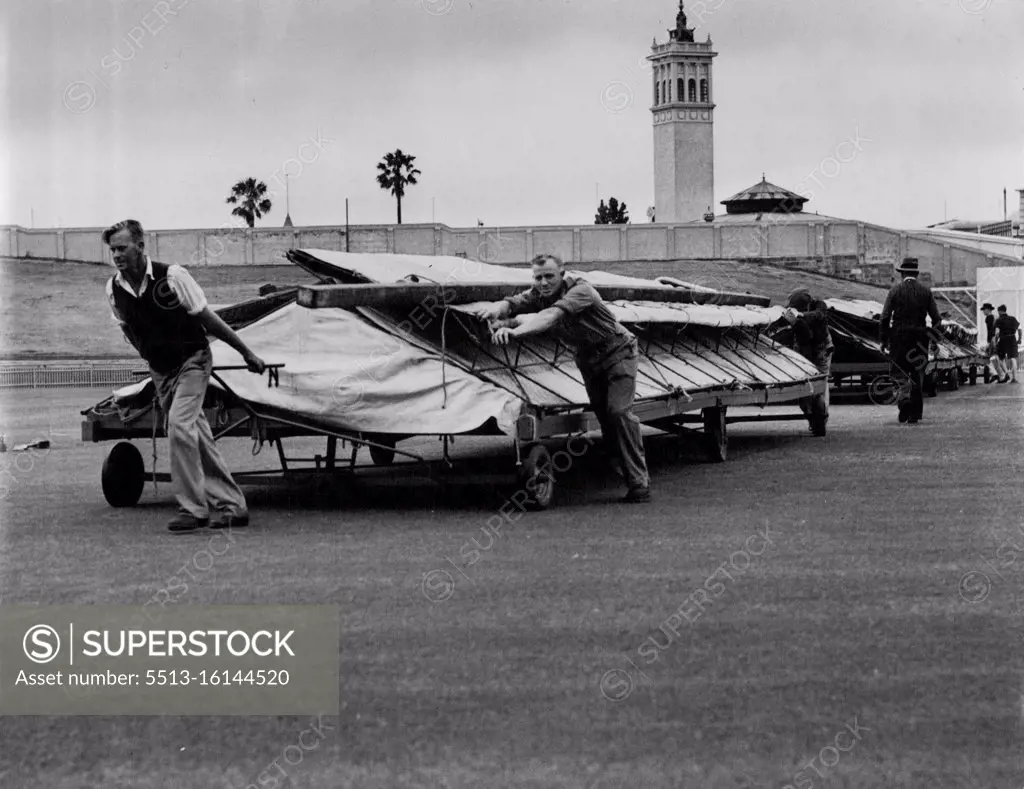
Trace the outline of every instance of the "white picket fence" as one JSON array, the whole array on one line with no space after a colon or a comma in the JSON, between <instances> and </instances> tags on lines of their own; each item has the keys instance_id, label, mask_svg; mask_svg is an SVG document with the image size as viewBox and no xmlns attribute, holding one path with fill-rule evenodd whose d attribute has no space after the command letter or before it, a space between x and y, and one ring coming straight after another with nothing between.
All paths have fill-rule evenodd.
<instances>
[{"instance_id":1,"label":"white picket fence","mask_svg":"<svg viewBox=\"0 0 1024 789\"><path fill-rule=\"evenodd\" d=\"M144 363L136 362L104 365L100 364L87 365L81 364L57 365L0 366L0 389L35 388L89 387L101 387L119 386L131 383L139 379L132 375L132 370L144 367Z\"/></svg>"}]
</instances>

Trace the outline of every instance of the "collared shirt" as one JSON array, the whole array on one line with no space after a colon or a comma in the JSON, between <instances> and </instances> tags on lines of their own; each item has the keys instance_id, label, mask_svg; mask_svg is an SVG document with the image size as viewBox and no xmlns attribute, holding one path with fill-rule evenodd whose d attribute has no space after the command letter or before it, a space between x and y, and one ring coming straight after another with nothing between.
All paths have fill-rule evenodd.
<instances>
[{"instance_id":1,"label":"collared shirt","mask_svg":"<svg viewBox=\"0 0 1024 789\"><path fill-rule=\"evenodd\" d=\"M506 299L510 306L510 316L556 308L564 312L564 316L554 329L564 340L576 348L578 356L584 363L595 366L608 364L626 355L634 337L612 314L595 288L584 280L565 276L560 291L545 300L534 288Z\"/></svg>"},{"instance_id":2,"label":"collared shirt","mask_svg":"<svg viewBox=\"0 0 1024 789\"><path fill-rule=\"evenodd\" d=\"M1020 324L1018 320L1007 313L1003 313L994 321L994 328L998 335L1000 343L1012 343L1017 341L1020 330Z\"/></svg>"},{"instance_id":3,"label":"collared shirt","mask_svg":"<svg viewBox=\"0 0 1024 789\"><path fill-rule=\"evenodd\" d=\"M931 327L937 331L941 324L941 318L933 292L914 277L906 277L902 282L892 287L887 296L880 320L880 340L886 343L891 333L926 328L926 317L931 317Z\"/></svg>"},{"instance_id":4,"label":"collared shirt","mask_svg":"<svg viewBox=\"0 0 1024 789\"><path fill-rule=\"evenodd\" d=\"M167 282L175 296L189 315L195 315L203 311L208 305L204 292L187 271L181 265L169 265L167 273ZM131 285L118 270L112 279L107 281L106 292L110 306L112 319L122 326L125 322L119 314L114 301L113 288L115 284L120 287L132 297L137 299L143 296L154 279L152 261L147 254L146 258L146 268L138 294Z\"/></svg>"}]
</instances>

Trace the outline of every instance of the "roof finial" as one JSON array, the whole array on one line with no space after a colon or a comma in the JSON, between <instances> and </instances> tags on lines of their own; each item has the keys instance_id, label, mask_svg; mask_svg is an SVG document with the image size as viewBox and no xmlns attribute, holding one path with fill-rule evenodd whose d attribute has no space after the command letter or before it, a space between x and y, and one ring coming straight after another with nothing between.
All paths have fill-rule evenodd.
<instances>
[{"instance_id":1,"label":"roof finial","mask_svg":"<svg viewBox=\"0 0 1024 789\"><path fill-rule=\"evenodd\" d=\"M675 29L669 31L670 37L670 41L687 42L694 42L693 36L694 30L687 27L687 20L683 5L683 0L679 0L679 8L676 19L676 25Z\"/></svg>"}]
</instances>

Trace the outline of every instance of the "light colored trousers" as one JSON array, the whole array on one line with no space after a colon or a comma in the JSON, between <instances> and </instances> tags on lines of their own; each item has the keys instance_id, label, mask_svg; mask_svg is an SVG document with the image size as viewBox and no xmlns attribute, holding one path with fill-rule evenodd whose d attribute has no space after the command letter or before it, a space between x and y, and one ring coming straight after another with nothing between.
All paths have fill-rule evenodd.
<instances>
[{"instance_id":1,"label":"light colored trousers","mask_svg":"<svg viewBox=\"0 0 1024 789\"><path fill-rule=\"evenodd\" d=\"M215 443L211 429L202 408L212 369L212 355L208 348L188 358L177 371L166 376L150 370L162 411L167 421L167 433L169 438L171 475L175 496L182 511L198 518L208 518L211 512L220 512L236 516L247 514L246 500L243 493L233 478Z\"/></svg>"}]
</instances>

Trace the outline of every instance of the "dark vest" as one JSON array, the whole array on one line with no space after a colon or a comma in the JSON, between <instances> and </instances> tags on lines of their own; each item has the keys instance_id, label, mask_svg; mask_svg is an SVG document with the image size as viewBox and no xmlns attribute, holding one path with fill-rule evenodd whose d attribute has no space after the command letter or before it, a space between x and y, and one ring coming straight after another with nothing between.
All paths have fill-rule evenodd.
<instances>
[{"instance_id":1,"label":"dark vest","mask_svg":"<svg viewBox=\"0 0 1024 789\"><path fill-rule=\"evenodd\" d=\"M115 282L111 282L115 305L119 314L126 325L125 330L138 346L141 355L155 372L169 374L177 370L188 358L209 346L205 330L198 317L189 315L178 299L167 281L168 266L152 260L153 278L140 298L133 297Z\"/></svg>"}]
</instances>

